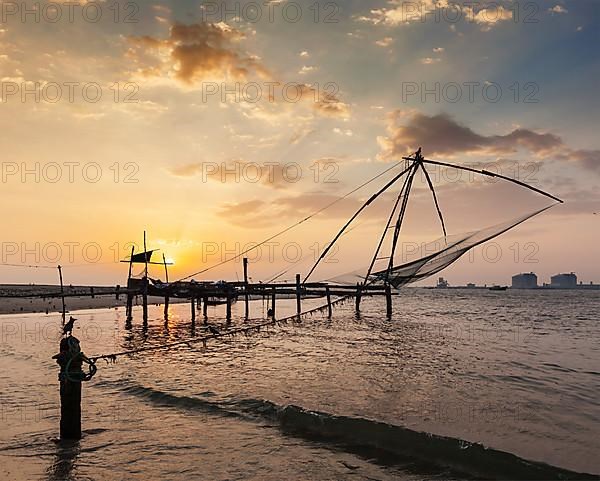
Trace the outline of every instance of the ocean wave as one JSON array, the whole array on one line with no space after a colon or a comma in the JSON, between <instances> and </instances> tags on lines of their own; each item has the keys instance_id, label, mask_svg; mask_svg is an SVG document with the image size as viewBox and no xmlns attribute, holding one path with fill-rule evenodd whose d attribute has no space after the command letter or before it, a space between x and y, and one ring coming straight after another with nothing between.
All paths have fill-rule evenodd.
<instances>
[{"instance_id":1,"label":"ocean wave","mask_svg":"<svg viewBox=\"0 0 600 481\"><path fill-rule=\"evenodd\" d=\"M400 426L364 418L344 416L309 410L293 405L281 406L267 400L238 398L218 399L213 393L202 393L200 397L175 395L153 388L133 384L122 388L123 392L143 398L157 405L186 410L196 410L217 415L256 419L267 422L279 428L287 434L301 437L314 441L331 444L358 454L385 459L386 463L393 462L405 465L407 460L418 463L427 470L435 467L449 469L479 478L495 479L560 480L600 480L600 476L566 470L543 463L527 460L510 453L493 449L478 443L416 431Z\"/></svg>"}]
</instances>

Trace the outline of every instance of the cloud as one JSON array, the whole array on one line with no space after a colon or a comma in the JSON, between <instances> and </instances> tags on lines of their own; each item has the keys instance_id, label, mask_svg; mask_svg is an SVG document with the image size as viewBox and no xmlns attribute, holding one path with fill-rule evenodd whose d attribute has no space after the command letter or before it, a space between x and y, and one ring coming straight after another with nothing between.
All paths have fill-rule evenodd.
<instances>
[{"instance_id":1,"label":"cloud","mask_svg":"<svg viewBox=\"0 0 600 481\"><path fill-rule=\"evenodd\" d=\"M446 155L451 156L464 153L484 153L503 154L515 152L520 147L525 148L534 153L542 155L563 146L561 139L556 135L548 133L540 133L527 129L516 129L505 135L482 135L475 132L470 128L457 122L447 114L428 115L415 111L406 112L398 110L390 114L388 128L389 137L379 138L380 145L383 147L382 158L395 158L415 150L420 146L426 146L428 153Z\"/></svg>"},{"instance_id":2,"label":"cloud","mask_svg":"<svg viewBox=\"0 0 600 481\"><path fill-rule=\"evenodd\" d=\"M129 37L128 40L132 47L129 52L129 56L140 65L142 73L148 76L162 76L166 71L184 84L192 84L197 81L210 78L245 80L253 73L263 78L269 78L269 73L256 57L241 53L236 44L244 37L243 33L221 22L216 24L203 22L189 25L177 23L171 26L168 37L164 39L149 36Z\"/></svg>"},{"instance_id":3,"label":"cloud","mask_svg":"<svg viewBox=\"0 0 600 481\"><path fill-rule=\"evenodd\" d=\"M128 37L130 48L126 55L137 68L137 74L145 78L171 76L186 85L193 85L200 81L210 80L245 81L254 75L266 80L273 81L272 76L257 56L250 56L241 52L237 45L244 37L243 33L222 22L214 24L205 22L188 25L176 23L170 29L168 37L163 39L150 36ZM335 93L321 92L306 83L272 82L271 86L260 87L265 93L263 101L275 105L294 104L301 101L305 104L311 102L314 111L320 115L344 118L350 116L350 107L339 99ZM268 118L278 113L252 103L255 110L249 114ZM292 99L276 99L270 94L273 87L280 94L292 96L298 95ZM304 66L299 73L303 75L318 69L312 66Z\"/></svg>"},{"instance_id":4,"label":"cloud","mask_svg":"<svg viewBox=\"0 0 600 481\"><path fill-rule=\"evenodd\" d=\"M429 155L441 155L449 157L466 154L499 155L515 153L520 149L525 149L538 158L549 158L573 163L586 170L600 173L600 150L573 150L556 134L545 132L538 132L525 128L517 128L505 134L495 135L483 135L460 123L447 114L427 115L414 110L407 111L397 110L388 115L388 136L377 138L382 150L378 157L382 160L397 159L423 146Z\"/></svg>"},{"instance_id":5,"label":"cloud","mask_svg":"<svg viewBox=\"0 0 600 481\"><path fill-rule=\"evenodd\" d=\"M576 163L587 169L600 173L600 150L571 150L566 153L562 158Z\"/></svg>"},{"instance_id":6,"label":"cloud","mask_svg":"<svg viewBox=\"0 0 600 481\"><path fill-rule=\"evenodd\" d=\"M392 37L386 37L382 39L375 42L376 45L382 47L388 47L393 44L394 40Z\"/></svg>"},{"instance_id":7,"label":"cloud","mask_svg":"<svg viewBox=\"0 0 600 481\"><path fill-rule=\"evenodd\" d=\"M312 66L304 66L299 70L298 74L303 75L304 75L313 71L316 70L316 67Z\"/></svg>"},{"instance_id":8,"label":"cloud","mask_svg":"<svg viewBox=\"0 0 600 481\"><path fill-rule=\"evenodd\" d=\"M392 26L408 25L412 23L439 22L444 18L455 19L480 25L483 31L487 31L501 22L513 19L513 12L494 2L475 7L470 6L481 2L468 2L464 5L446 0L422 0L417 2L410 0L388 0L389 7L370 10L369 14L357 17L358 21L371 23L375 25Z\"/></svg>"},{"instance_id":9,"label":"cloud","mask_svg":"<svg viewBox=\"0 0 600 481\"><path fill-rule=\"evenodd\" d=\"M562 6L560 5L556 5L547 11L553 14L564 14L568 13L568 10Z\"/></svg>"},{"instance_id":10,"label":"cloud","mask_svg":"<svg viewBox=\"0 0 600 481\"><path fill-rule=\"evenodd\" d=\"M301 169L297 164L272 162L260 163L243 160L235 160L228 162L196 162L180 165L170 169L171 174L180 177L201 177L202 182L209 180L226 184L258 184L277 189L283 189L297 183L301 178Z\"/></svg>"},{"instance_id":11,"label":"cloud","mask_svg":"<svg viewBox=\"0 0 600 481\"><path fill-rule=\"evenodd\" d=\"M326 216L328 221L332 219L346 219L349 213L356 210L362 205L363 201L355 198L348 198L341 200L336 195L317 193L307 193L295 196L287 196L276 198L269 202L257 199L236 203L224 204L218 214L232 224L246 228L261 228L281 225L281 220L298 220L313 213L335 201L340 201L326 210Z\"/></svg>"}]
</instances>

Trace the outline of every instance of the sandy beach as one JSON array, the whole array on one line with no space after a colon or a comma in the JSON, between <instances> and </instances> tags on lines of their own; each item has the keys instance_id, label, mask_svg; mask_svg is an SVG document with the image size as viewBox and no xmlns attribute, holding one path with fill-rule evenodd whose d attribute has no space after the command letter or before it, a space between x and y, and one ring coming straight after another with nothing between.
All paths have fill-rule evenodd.
<instances>
[{"instance_id":1,"label":"sandy beach","mask_svg":"<svg viewBox=\"0 0 600 481\"><path fill-rule=\"evenodd\" d=\"M29 313L45 313L60 312L62 307L60 295L60 286L54 285L32 285L2 284L0 288L0 314ZM118 298L114 293L116 288L112 286L93 286L94 298L91 294L92 286L65 286L65 300L67 312L76 310L87 309L120 307L126 305L126 295L120 294ZM155 304L162 303L164 299L156 297L149 297L149 304ZM141 304L141 299L134 299L135 306L138 300ZM181 302L174 298L171 302Z\"/></svg>"}]
</instances>

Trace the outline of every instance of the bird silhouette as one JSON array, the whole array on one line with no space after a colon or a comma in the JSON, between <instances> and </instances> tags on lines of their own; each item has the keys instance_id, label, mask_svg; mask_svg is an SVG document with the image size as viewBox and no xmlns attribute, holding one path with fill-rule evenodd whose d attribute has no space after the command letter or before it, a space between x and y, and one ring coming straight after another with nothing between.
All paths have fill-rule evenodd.
<instances>
[{"instance_id":1,"label":"bird silhouette","mask_svg":"<svg viewBox=\"0 0 600 481\"><path fill-rule=\"evenodd\" d=\"M208 329L213 335L219 335L220 333L220 331L213 326L209 324Z\"/></svg>"},{"instance_id":2,"label":"bird silhouette","mask_svg":"<svg viewBox=\"0 0 600 481\"><path fill-rule=\"evenodd\" d=\"M74 323L77 319L71 316L70 317L70 318L63 328L63 334L66 335L67 333L72 334L72 331L74 327Z\"/></svg>"}]
</instances>

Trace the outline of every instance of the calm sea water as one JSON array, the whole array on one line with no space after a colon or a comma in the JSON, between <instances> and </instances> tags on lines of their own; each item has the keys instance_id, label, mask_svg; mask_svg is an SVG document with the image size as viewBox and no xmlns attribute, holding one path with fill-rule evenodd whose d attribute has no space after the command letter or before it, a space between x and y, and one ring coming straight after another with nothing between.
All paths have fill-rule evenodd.
<instances>
[{"instance_id":1,"label":"calm sea water","mask_svg":"<svg viewBox=\"0 0 600 481\"><path fill-rule=\"evenodd\" d=\"M332 320L321 315L243 336L121 358L114 365L100 361L97 377L84 385L84 439L78 444L58 444L58 367L50 358L58 350L60 322L59 315L1 316L0 363L1 392L0 479L93 480L120 479L216 480L467 479L471 477L522 477L523 458L582 473L600 474L600 322L600 291L510 291L405 289L394 301L393 320L385 320L380 299L364 299L359 317L351 302L336 308ZM76 334L88 356L200 336L205 332L200 312L195 325L190 324L190 305L173 305L168 324L162 320L162 306L152 306L148 328L143 328L139 310L131 326L126 325L123 309L79 311ZM224 331L223 307L210 307L209 322ZM278 302L278 316L294 313L294 300ZM266 310L261 301L253 301L251 318L260 318ZM243 303L235 305L233 326L245 323L240 317ZM303 307L319 306L322 300L310 300ZM553 471L540 471L540 477L548 479Z\"/></svg>"}]
</instances>

